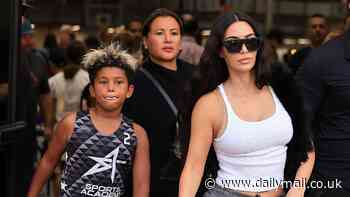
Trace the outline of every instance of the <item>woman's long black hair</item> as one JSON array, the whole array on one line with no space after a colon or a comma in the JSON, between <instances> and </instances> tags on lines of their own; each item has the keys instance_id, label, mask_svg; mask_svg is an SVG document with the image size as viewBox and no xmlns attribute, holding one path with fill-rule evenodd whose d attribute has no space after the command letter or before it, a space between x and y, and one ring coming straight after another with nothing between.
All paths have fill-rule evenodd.
<instances>
[{"instance_id":1,"label":"woman's long black hair","mask_svg":"<svg viewBox=\"0 0 350 197\"><path fill-rule=\"evenodd\" d=\"M261 36L254 21L247 15L237 12L227 12L217 18L212 28L199 64L193 75L192 82L192 95L190 95L190 101L185 114L185 127L187 136L184 137L185 156L187 154L190 136L191 120L191 114L196 101L203 95L216 89L218 85L227 80L229 75L228 71L228 67L223 57L220 57L220 52L223 46L223 41L225 32L229 26L235 22L244 21L248 23L252 28L257 37L261 38ZM269 68L261 63L262 53L262 47L260 47L257 52L256 62L252 71L255 76L255 83L258 88L261 88L268 83L270 74ZM215 177L218 169L218 164L213 147L211 147L206 163L205 170L202 180L203 180L209 176ZM201 187L198 191L199 195L204 192L205 188ZM201 184L202 187L205 184Z\"/></svg>"},{"instance_id":2,"label":"woman's long black hair","mask_svg":"<svg viewBox=\"0 0 350 197\"><path fill-rule=\"evenodd\" d=\"M255 34L258 38L262 39L262 35L258 30L257 26L253 20L248 16L244 14L237 12L228 12L218 17L212 28L199 64L200 79L199 83L200 87L197 97L197 99L201 96L209 92L214 90L217 86L227 80L229 74L227 65L223 57L220 57L220 52L223 46L223 41L225 34L225 32L229 26L235 22L244 21L248 23L252 28ZM267 84L270 76L270 70L267 65L263 65L261 61L262 57L262 47L260 47L257 52L256 62L252 71L255 76L255 83L258 88L262 88L263 86Z\"/></svg>"},{"instance_id":3,"label":"woman's long black hair","mask_svg":"<svg viewBox=\"0 0 350 197\"><path fill-rule=\"evenodd\" d=\"M300 89L295 82L294 78L287 73L283 75L279 72L272 75L270 65L264 63L262 59L262 46L257 52L256 62L252 71L255 77L255 85L260 89L265 85L269 85L273 86L274 90L281 101L290 115L292 120L294 131L293 138L288 144L287 157L284 175L286 180L293 180L301 163L306 161L308 157L307 154L314 149L309 122L305 120L303 105L303 101L300 93ZM227 12L218 18L212 27L211 32L199 64L199 69L194 78L192 84L194 84L192 91L193 93L190 106L186 115L186 128L189 135L191 126L191 115L195 102L203 95L216 89L218 85L227 80L229 75L227 65L224 59L220 55L220 51L223 45L224 34L227 28L233 23L239 21L245 21L252 27L257 37L262 38L253 20L249 17L241 13L235 12ZM213 146L211 148L207 160L204 175L202 181L210 175L215 177L218 169L218 164ZM200 188L199 193L203 192L203 188ZM187 145L189 141L189 136L187 136ZM187 154L187 146L186 147Z\"/></svg>"}]
</instances>

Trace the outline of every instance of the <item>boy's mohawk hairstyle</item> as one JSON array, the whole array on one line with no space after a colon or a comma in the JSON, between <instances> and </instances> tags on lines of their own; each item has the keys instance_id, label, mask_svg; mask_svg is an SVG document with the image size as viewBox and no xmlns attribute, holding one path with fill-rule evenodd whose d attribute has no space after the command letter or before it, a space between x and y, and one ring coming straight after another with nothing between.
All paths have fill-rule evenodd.
<instances>
[{"instance_id":1,"label":"boy's mohawk hairstyle","mask_svg":"<svg viewBox=\"0 0 350 197\"><path fill-rule=\"evenodd\" d=\"M90 71L95 71L101 67L106 66L110 66L117 65L123 68L128 68L134 71L136 70L137 66L137 60L132 56L125 50L122 50L120 45L118 44L113 43L108 46L104 48L98 49L94 49L84 55L82 63L83 65L88 71L90 74Z\"/></svg>"}]
</instances>

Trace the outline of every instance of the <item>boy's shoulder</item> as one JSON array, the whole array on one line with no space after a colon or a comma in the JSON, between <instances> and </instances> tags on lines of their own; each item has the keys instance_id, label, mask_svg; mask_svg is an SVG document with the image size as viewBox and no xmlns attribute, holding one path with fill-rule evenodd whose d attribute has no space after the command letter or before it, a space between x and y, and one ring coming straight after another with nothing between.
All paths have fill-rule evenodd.
<instances>
[{"instance_id":1,"label":"boy's shoulder","mask_svg":"<svg viewBox=\"0 0 350 197\"><path fill-rule=\"evenodd\" d=\"M77 113L75 112L70 112L66 114L65 115L62 119L61 119L57 125L56 129L63 135L64 135L65 139L69 139L71 136L73 132L76 118L77 117Z\"/></svg>"},{"instance_id":2,"label":"boy's shoulder","mask_svg":"<svg viewBox=\"0 0 350 197\"><path fill-rule=\"evenodd\" d=\"M142 126L137 123L132 119L128 117L124 114L121 115L123 115L122 118L123 116L123 121L131 127L134 131L139 130L137 131L141 130L144 130Z\"/></svg>"},{"instance_id":3,"label":"boy's shoulder","mask_svg":"<svg viewBox=\"0 0 350 197\"><path fill-rule=\"evenodd\" d=\"M137 123L132 119L123 114L123 121L131 127L134 132L137 130L144 130L142 126Z\"/></svg>"},{"instance_id":4,"label":"boy's shoulder","mask_svg":"<svg viewBox=\"0 0 350 197\"><path fill-rule=\"evenodd\" d=\"M63 118L62 118L60 122L63 124L69 125L67 124L73 124L75 121L77 116L79 116L76 114L80 112L69 112L65 114Z\"/></svg>"},{"instance_id":5,"label":"boy's shoulder","mask_svg":"<svg viewBox=\"0 0 350 197\"><path fill-rule=\"evenodd\" d=\"M123 114L122 118L123 116L123 122L127 124L128 126L134 129L134 120L128 117L123 113L122 116Z\"/></svg>"},{"instance_id":6,"label":"boy's shoulder","mask_svg":"<svg viewBox=\"0 0 350 197\"><path fill-rule=\"evenodd\" d=\"M147 134L144 128L140 125L134 122L131 124L133 125L133 129L135 134L138 139L143 138L147 138Z\"/></svg>"},{"instance_id":7,"label":"boy's shoulder","mask_svg":"<svg viewBox=\"0 0 350 197\"><path fill-rule=\"evenodd\" d=\"M135 131L135 132L140 131L144 131L144 128L142 126L135 122L132 122L132 126Z\"/></svg>"},{"instance_id":8,"label":"boy's shoulder","mask_svg":"<svg viewBox=\"0 0 350 197\"><path fill-rule=\"evenodd\" d=\"M89 115L89 111L80 111L76 112L71 112L75 114L75 116L73 120L74 123L84 122L90 121Z\"/></svg>"}]
</instances>

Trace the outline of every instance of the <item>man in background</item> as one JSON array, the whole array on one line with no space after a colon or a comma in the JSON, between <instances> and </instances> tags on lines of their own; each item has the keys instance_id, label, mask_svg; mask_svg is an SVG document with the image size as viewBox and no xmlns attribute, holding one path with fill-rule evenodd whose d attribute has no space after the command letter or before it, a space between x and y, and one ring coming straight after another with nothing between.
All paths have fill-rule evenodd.
<instances>
[{"instance_id":1,"label":"man in background","mask_svg":"<svg viewBox=\"0 0 350 197\"><path fill-rule=\"evenodd\" d=\"M316 157L315 165L313 174L309 182L313 187L307 193L306 197L349 197L350 195L350 130L350 30L347 30L344 35L331 40L319 47L313 49L307 58L304 64L297 73L296 77L302 88L305 102L306 122L313 127ZM322 41L319 38L314 40Z\"/></svg>"},{"instance_id":2,"label":"man in background","mask_svg":"<svg viewBox=\"0 0 350 197\"><path fill-rule=\"evenodd\" d=\"M142 26L143 24L141 20L137 18L134 18L132 19L128 22L126 26L126 30L132 34L137 36L142 37Z\"/></svg>"},{"instance_id":3,"label":"man in background","mask_svg":"<svg viewBox=\"0 0 350 197\"><path fill-rule=\"evenodd\" d=\"M16 187L15 196L25 196L29 187L34 170L34 164L36 160L37 143L36 139L37 133L36 127L38 123L38 105L39 105L45 127L44 132L45 136L49 138L52 132L52 100L48 83L48 75L44 65L46 62L39 52L34 48L33 35L33 30L31 24L28 19L22 16L22 23L20 27L21 36L20 39L20 59L18 67L18 79L16 85L17 94L16 101L16 119L25 121L26 125L24 137L18 140L18 149L15 150L16 154L14 155L15 165L15 178Z\"/></svg>"},{"instance_id":4,"label":"man in background","mask_svg":"<svg viewBox=\"0 0 350 197\"><path fill-rule=\"evenodd\" d=\"M325 16L321 14L315 14L308 18L308 20L306 32L306 36L310 39L311 43L311 45L300 49L292 56L289 63L288 63L291 70L294 74L296 73L298 69L302 66L306 58L307 58L311 51L313 49L321 46L324 41L324 40L329 32L329 26L327 20Z\"/></svg>"}]
</instances>

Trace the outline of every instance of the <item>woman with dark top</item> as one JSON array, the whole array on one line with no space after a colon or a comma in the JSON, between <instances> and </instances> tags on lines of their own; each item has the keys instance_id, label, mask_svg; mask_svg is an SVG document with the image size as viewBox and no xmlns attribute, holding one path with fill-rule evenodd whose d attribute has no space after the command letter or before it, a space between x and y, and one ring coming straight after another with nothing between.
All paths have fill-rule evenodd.
<instances>
[{"instance_id":1,"label":"woman with dark top","mask_svg":"<svg viewBox=\"0 0 350 197\"><path fill-rule=\"evenodd\" d=\"M193 108L191 126L191 137L185 165L181 176L179 192L179 197L191 197L195 196L204 172L205 164L211 145L214 149L218 162L217 179L207 179L206 185L212 189L205 193L204 197L238 197L245 196L278 197L285 194L283 190L290 186L287 197L303 197L306 185L301 182L307 182L312 170L314 162L314 153L311 139L308 134L308 127L303 121L303 106L301 98L292 77L274 72L271 78L270 70L267 66L262 64L262 50L263 40L254 23L248 16L235 12L228 12L219 17L213 27L199 65L200 73L198 100ZM282 185L284 180L295 181L295 185Z\"/></svg>"},{"instance_id":2,"label":"woman with dark top","mask_svg":"<svg viewBox=\"0 0 350 197\"><path fill-rule=\"evenodd\" d=\"M124 113L141 125L146 129L150 142L151 176L150 197L178 196L178 181L181 168L180 160L181 156L179 144L179 137L182 133L177 128L181 127L178 121L183 113L185 104L184 99L190 90L190 80L194 66L177 59L180 50L182 30L183 31L181 19L176 14L169 10L165 9L157 9L151 13L145 21L143 29L143 42L148 55L141 67L137 72L134 80L135 88L134 94L126 103L124 109ZM168 96L169 100L165 99L164 93ZM162 93L159 87L159 85L164 92Z\"/></svg>"}]
</instances>

